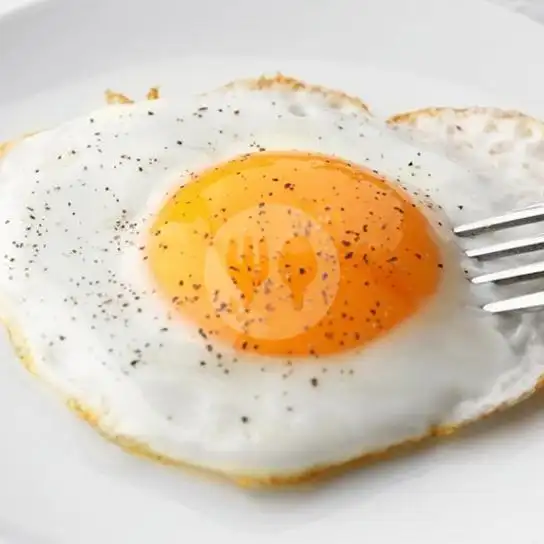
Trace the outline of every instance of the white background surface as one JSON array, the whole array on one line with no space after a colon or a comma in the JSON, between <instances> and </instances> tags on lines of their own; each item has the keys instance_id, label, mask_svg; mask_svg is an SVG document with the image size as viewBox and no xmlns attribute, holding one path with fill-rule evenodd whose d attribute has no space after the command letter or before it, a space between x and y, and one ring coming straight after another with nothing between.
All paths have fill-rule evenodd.
<instances>
[{"instance_id":1,"label":"white background surface","mask_svg":"<svg viewBox=\"0 0 544 544\"><path fill-rule=\"evenodd\" d=\"M523 14L535 21L542 23L544 23L544 3L540 0L490 0L495 4L509 10Z\"/></svg>"},{"instance_id":2,"label":"white background surface","mask_svg":"<svg viewBox=\"0 0 544 544\"><path fill-rule=\"evenodd\" d=\"M542 505L544 501L544 395L538 396L503 416L477 425L457 438L414 455L371 467L315 491L269 494L244 493L130 458L100 440L56 403L37 382L14 364L0 373L0 427L3 436L0 451L0 538L6 536L8 542L36 544L155 543L201 542L211 538L218 542L333 542L416 542L420 544L541 543ZM345 76L341 63L330 69L329 77L384 108L414 107L438 100L445 103L476 102L518 107L544 116L544 81L540 75L544 30L524 18L490 8L476 0L376 0L367 12L364 33L355 17L342 18L338 2L323 1L310 26L323 35L336 24L335 43L316 44L296 27L299 2L289 2L290 20L271 12L263 22L243 8L243 0L233 0L228 6L256 26L245 30L255 41L253 49L262 49L268 26L279 25L283 41L297 35L297 45L277 43L283 57L282 64L302 76L311 71L311 56L364 58L366 76L379 76L379 83L362 88ZM127 3L124 10L98 0L94 9L88 1L73 0L61 16L44 12L49 26L43 28L37 15L32 33L23 34L15 23L0 28L0 78L7 83L0 87L0 139L37 123L49 123L89 107L105 85L139 89L150 79L180 86L168 63L146 64L145 70L119 73L119 65L166 52L179 55L180 36L210 52L215 43L243 44L235 28L216 28L212 39L200 39L206 27L196 29L182 17L172 21L163 20L157 6L168 1ZM228 67L215 66L213 72L219 83L229 76ZM540 0L532 0L519 9L538 15ZM372 63L393 67L390 72L371 69ZM209 1L200 0L197 7L205 14ZM0 362L10 358L6 348L0 350ZM149 40L151 27L156 27L156 41ZM18 0L0 0L0 9ZM15 51L5 45L27 43ZM102 65L114 71L99 75ZM185 78L182 87L191 87L191 78ZM356 5L368 7L372 2L361 0ZM263 63L255 63L255 71L262 71ZM431 76L427 86L421 76Z\"/></svg>"},{"instance_id":3,"label":"white background surface","mask_svg":"<svg viewBox=\"0 0 544 544\"><path fill-rule=\"evenodd\" d=\"M487 0L496 5L504 8L512 12L520 13L528 17L534 21L539 22L544 24L544 2L541 0ZM9 11L37 1L44 1L42 0L0 0L0 14L5 13ZM456 0L447 0L451 2L456 2Z\"/></svg>"}]
</instances>

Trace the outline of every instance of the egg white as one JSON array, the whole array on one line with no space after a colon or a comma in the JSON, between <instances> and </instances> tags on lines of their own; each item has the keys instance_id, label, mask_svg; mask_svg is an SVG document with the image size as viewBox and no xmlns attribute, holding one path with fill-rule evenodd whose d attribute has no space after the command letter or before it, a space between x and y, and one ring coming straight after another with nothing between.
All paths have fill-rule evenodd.
<instances>
[{"instance_id":1,"label":"egg white","mask_svg":"<svg viewBox=\"0 0 544 544\"><path fill-rule=\"evenodd\" d=\"M492 197L476 172L432 150L424 150L404 141L356 101L345 96L280 79L265 85L243 81L182 103L162 99L108 107L31 137L11 150L0 163L0 308L9 324L22 332L30 351L33 371L94 416L95 425L119 442L133 441L162 457L217 471L238 478L287 478L335 465L429 434L436 427L455 425L479 416L505 400L504 393L513 383L531 385L542 370L535 354L542 344L531 320L518 317L501 319L485 314L479 307L494 295L493 288L473 288L463 274L474 272L475 265L464 259L447 226L459 218L459 200L474 202L474 212L482 210ZM229 158L262 148L306 150L336 155L375 169L422 195L422 209L433 222L444 259L444 274L438 291L426 307L379 340L347 355L293 363L236 352L222 346L211 347L158 296L141 251L151 220L167 197L194 173Z\"/></svg>"}]
</instances>

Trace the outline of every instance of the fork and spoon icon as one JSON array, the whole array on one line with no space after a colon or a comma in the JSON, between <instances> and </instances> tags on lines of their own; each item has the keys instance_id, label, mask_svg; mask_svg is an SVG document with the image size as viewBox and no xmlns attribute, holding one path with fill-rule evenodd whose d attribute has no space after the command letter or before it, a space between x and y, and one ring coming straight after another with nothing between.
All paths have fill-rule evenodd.
<instances>
[{"instance_id":1,"label":"fork and spoon icon","mask_svg":"<svg viewBox=\"0 0 544 544\"><path fill-rule=\"evenodd\" d=\"M333 240L321 225L300 210L281 205L269 205L267 209L265 228L254 219L258 217L253 210L247 210L230 219L214 234L214 242L207 252L205 267L205 279L208 292L221 292L221 300L227 300L231 311L222 315L231 327L248 334L247 325L251 325L251 335L255 337L285 337L295 336L318 322L327 312L334 299L339 282L339 269L337 251Z\"/></svg>"}]
</instances>

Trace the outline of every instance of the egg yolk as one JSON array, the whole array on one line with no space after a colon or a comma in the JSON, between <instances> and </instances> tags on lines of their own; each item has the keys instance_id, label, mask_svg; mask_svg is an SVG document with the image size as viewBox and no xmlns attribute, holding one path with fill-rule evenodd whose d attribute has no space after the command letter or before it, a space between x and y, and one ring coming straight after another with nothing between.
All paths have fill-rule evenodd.
<instances>
[{"instance_id":1,"label":"egg yolk","mask_svg":"<svg viewBox=\"0 0 544 544\"><path fill-rule=\"evenodd\" d=\"M405 192L371 171L341 159L312 153L266 151L241 156L196 175L169 198L154 219L146 249L146 258L159 289L175 310L196 326L200 335L210 343L223 342L237 349L264 355L318 357L360 347L382 335L416 312L436 290L441 274L440 254L427 220Z\"/></svg>"}]
</instances>

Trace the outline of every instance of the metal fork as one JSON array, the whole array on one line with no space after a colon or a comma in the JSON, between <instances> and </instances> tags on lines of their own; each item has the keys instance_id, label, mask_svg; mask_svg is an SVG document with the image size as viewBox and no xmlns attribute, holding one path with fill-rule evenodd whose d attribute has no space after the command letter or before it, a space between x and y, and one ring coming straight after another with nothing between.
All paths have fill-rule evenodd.
<instances>
[{"instance_id":1,"label":"metal fork","mask_svg":"<svg viewBox=\"0 0 544 544\"><path fill-rule=\"evenodd\" d=\"M472 237L485 233L544 221L544 204L470 223L460 225L454 228L454 233L460 237ZM480 260L487 260L544 249L544 234L491 245L475 249L470 249L465 252L468 257ZM544 277L544 259L539 262L476 276L470 279L473 284L479 284L492 283L501 285L517 283ZM485 311L495 314L517 311L534 311L544 309L544 291L538 291L530 294L518 296L495 302L488 303L482 307Z\"/></svg>"}]
</instances>

